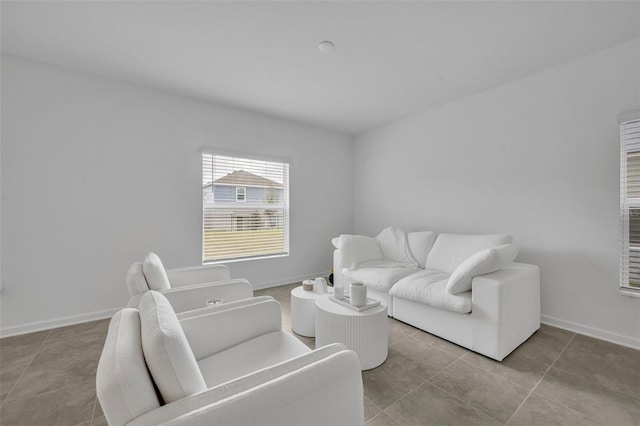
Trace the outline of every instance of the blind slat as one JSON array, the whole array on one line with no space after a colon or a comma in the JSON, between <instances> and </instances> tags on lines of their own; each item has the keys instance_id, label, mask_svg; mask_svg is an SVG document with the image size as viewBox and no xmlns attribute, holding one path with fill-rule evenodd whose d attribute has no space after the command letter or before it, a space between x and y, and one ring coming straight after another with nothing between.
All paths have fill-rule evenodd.
<instances>
[{"instance_id":1,"label":"blind slat","mask_svg":"<svg viewBox=\"0 0 640 426\"><path fill-rule=\"evenodd\" d=\"M628 122L622 123L620 129L620 152L621 156L620 171L620 204L621 208L620 223L621 256L620 261L620 288L637 291L640 283L640 208L633 206L640 197L640 119Z\"/></svg>"},{"instance_id":2,"label":"blind slat","mask_svg":"<svg viewBox=\"0 0 640 426\"><path fill-rule=\"evenodd\" d=\"M203 153L203 262L237 259L248 259L257 257L287 254L289 250L288 173L288 163L282 162L266 161Z\"/></svg>"}]
</instances>

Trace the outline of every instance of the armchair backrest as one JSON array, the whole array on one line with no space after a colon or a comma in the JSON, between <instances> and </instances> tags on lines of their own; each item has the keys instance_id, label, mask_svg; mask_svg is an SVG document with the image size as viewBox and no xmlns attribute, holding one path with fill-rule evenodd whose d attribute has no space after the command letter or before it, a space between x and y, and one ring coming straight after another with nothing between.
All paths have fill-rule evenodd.
<instances>
[{"instance_id":1,"label":"armchair backrest","mask_svg":"<svg viewBox=\"0 0 640 426\"><path fill-rule=\"evenodd\" d=\"M503 234L489 234L485 235L465 234L441 233L437 237L435 242L428 255L425 267L449 273L450 274L463 262L478 251L492 248L501 245L512 243L512 236Z\"/></svg>"},{"instance_id":2,"label":"armchair backrest","mask_svg":"<svg viewBox=\"0 0 640 426\"><path fill-rule=\"evenodd\" d=\"M129 269L127 275L127 286L131 296L142 294L150 290L165 290L171 288L167 274L162 262L158 256L154 253L150 252L145 257L143 262L135 262Z\"/></svg>"},{"instance_id":3,"label":"armchair backrest","mask_svg":"<svg viewBox=\"0 0 640 426\"><path fill-rule=\"evenodd\" d=\"M137 309L126 308L115 314L111 320L103 350L98 365L96 379L96 385L97 395L109 425L124 425L145 413L157 408L161 405L157 395L143 355L140 318Z\"/></svg>"},{"instance_id":4,"label":"armchair backrest","mask_svg":"<svg viewBox=\"0 0 640 426\"><path fill-rule=\"evenodd\" d=\"M135 296L149 291L149 287L143 272L143 266L141 262L134 262L130 267L128 271L126 280L127 286L130 296Z\"/></svg>"}]
</instances>

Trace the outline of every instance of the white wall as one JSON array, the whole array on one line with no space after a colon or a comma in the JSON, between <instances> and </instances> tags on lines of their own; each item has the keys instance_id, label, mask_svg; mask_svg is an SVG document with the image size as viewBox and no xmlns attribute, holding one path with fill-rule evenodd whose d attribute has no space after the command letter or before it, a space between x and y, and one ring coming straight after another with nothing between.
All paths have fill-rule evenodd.
<instances>
[{"instance_id":1,"label":"white wall","mask_svg":"<svg viewBox=\"0 0 640 426\"><path fill-rule=\"evenodd\" d=\"M485 233L500 232L512 234L522 250L517 260L541 266L542 321L640 348L640 299L618 294L619 133L616 114L640 107L640 40L636 40L529 77L411 117L356 138L354 149L354 231L372 235L391 224L408 229L431 229L439 231Z\"/></svg>"},{"instance_id":2,"label":"white wall","mask_svg":"<svg viewBox=\"0 0 640 426\"><path fill-rule=\"evenodd\" d=\"M151 249L159 254L167 267L196 265L201 263L201 147L207 146L290 159L291 236L289 257L229 264L233 277L247 277L257 288L290 282L329 271L332 263L330 237L352 230L351 184L352 137L317 129L12 57L2 56L2 243L4 288L1 318L2 333L6 335L110 314L129 300L124 280L129 265Z\"/></svg>"}]
</instances>

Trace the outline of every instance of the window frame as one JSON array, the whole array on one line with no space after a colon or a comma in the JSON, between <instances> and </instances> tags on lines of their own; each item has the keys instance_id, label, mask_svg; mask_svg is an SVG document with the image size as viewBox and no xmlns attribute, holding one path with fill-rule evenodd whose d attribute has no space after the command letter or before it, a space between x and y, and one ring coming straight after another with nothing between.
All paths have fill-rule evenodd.
<instances>
[{"instance_id":1,"label":"window frame","mask_svg":"<svg viewBox=\"0 0 640 426\"><path fill-rule=\"evenodd\" d=\"M235 187L236 194L236 198L235 201L238 202L246 202L246 196L247 190L246 192L246 187ZM239 190L242 190L242 199L240 200L238 199L239 195Z\"/></svg>"},{"instance_id":2,"label":"window frame","mask_svg":"<svg viewBox=\"0 0 640 426\"><path fill-rule=\"evenodd\" d=\"M630 254L631 250L640 251L640 246L632 248L630 239L631 219L640 217L640 197L634 198L628 197L627 183L628 179L628 171L627 173L629 153L640 153L640 142L634 142L635 147L630 150L630 138L626 138L626 132L627 126L631 124L635 127L640 125L640 110L622 113L618 116L620 148L620 212L619 216L620 236L620 260L619 293L627 296L640 297L640 287L631 286L629 282L630 270L629 266L630 262ZM633 139L638 140L635 136Z\"/></svg>"},{"instance_id":3,"label":"window frame","mask_svg":"<svg viewBox=\"0 0 640 426\"><path fill-rule=\"evenodd\" d=\"M201 152L201 169L204 186L205 176L205 155L211 156L211 168L215 167L213 162L216 156L255 162L277 163L282 166L282 190L278 204L262 210L280 210L282 214L277 222L266 222L266 226L274 226L283 230L282 240L282 251L270 253L250 254L252 255L220 258L213 258L205 256L206 241L205 230L205 201L203 196L201 236L202 240L202 265L238 262L276 258L287 257L291 254L290 243L290 177L291 162L288 158L267 156L256 154L209 147L202 147ZM245 201L237 201L237 197L231 202L246 203L247 207L242 208L248 208L253 205L247 201L247 187L245 184ZM215 192L215 186L211 180L211 191ZM213 170L210 177L213 181L213 174ZM258 173L258 176L266 177Z\"/></svg>"}]
</instances>

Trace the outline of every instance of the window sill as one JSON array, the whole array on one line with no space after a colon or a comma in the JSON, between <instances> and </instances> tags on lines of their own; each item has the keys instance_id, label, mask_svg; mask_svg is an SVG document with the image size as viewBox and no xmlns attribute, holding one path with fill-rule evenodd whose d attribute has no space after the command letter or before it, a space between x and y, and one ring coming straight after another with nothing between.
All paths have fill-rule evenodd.
<instances>
[{"instance_id":1,"label":"window sill","mask_svg":"<svg viewBox=\"0 0 640 426\"><path fill-rule=\"evenodd\" d=\"M626 296L640 298L640 289L636 290L629 289L625 288L620 288L619 290L619 294Z\"/></svg>"},{"instance_id":2,"label":"window sill","mask_svg":"<svg viewBox=\"0 0 640 426\"><path fill-rule=\"evenodd\" d=\"M282 254L270 255L241 258L221 260L202 262L203 266L209 265L222 264L242 262L255 260L259 260L279 258L288 257L289 255L287 252Z\"/></svg>"}]
</instances>

